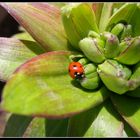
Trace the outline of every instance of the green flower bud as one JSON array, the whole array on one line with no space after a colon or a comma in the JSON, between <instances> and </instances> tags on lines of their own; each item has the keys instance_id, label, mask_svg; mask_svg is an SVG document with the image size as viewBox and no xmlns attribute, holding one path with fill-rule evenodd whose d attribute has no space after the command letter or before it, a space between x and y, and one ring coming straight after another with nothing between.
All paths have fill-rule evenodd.
<instances>
[{"instance_id":1,"label":"green flower bud","mask_svg":"<svg viewBox=\"0 0 140 140\"><path fill-rule=\"evenodd\" d=\"M112 58L116 57L119 53L119 41L117 37L117 36L114 35L108 32L105 32L103 33L101 38L105 40L105 42L104 53L106 58Z\"/></svg>"},{"instance_id":2,"label":"green flower bud","mask_svg":"<svg viewBox=\"0 0 140 140\"><path fill-rule=\"evenodd\" d=\"M70 62L78 62L82 64L83 66L89 63L89 60L87 58L86 59L84 55L80 54L76 54L74 55L70 55L69 58Z\"/></svg>"},{"instance_id":3,"label":"green flower bud","mask_svg":"<svg viewBox=\"0 0 140 140\"><path fill-rule=\"evenodd\" d=\"M85 58L81 58L78 62L82 64L83 66L89 63L89 60Z\"/></svg>"},{"instance_id":4,"label":"green flower bud","mask_svg":"<svg viewBox=\"0 0 140 140\"><path fill-rule=\"evenodd\" d=\"M79 44L80 48L86 57L91 61L96 63L100 63L104 61L105 59L103 52L103 48L101 47L96 39L95 37L95 39L90 37L86 38L85 38L79 42Z\"/></svg>"},{"instance_id":5,"label":"green flower bud","mask_svg":"<svg viewBox=\"0 0 140 140\"><path fill-rule=\"evenodd\" d=\"M102 51L104 51L105 42L100 38L94 38L95 43L98 44Z\"/></svg>"},{"instance_id":6,"label":"green flower bud","mask_svg":"<svg viewBox=\"0 0 140 140\"><path fill-rule=\"evenodd\" d=\"M101 38L100 34L99 34L94 31L89 31L88 37L94 38L95 41L100 47L104 48L105 43Z\"/></svg>"},{"instance_id":7,"label":"green flower bud","mask_svg":"<svg viewBox=\"0 0 140 140\"><path fill-rule=\"evenodd\" d=\"M91 63L84 66L84 68L85 74L84 72L85 76L85 77L80 80L80 82L81 86L87 89L94 89L98 88L100 83L100 79L97 72L97 68L95 64Z\"/></svg>"},{"instance_id":8,"label":"green flower bud","mask_svg":"<svg viewBox=\"0 0 140 140\"><path fill-rule=\"evenodd\" d=\"M95 64L91 63L89 64L88 64L84 66L85 76L91 78L89 77L91 73L96 72L97 68L97 66Z\"/></svg>"},{"instance_id":9,"label":"green flower bud","mask_svg":"<svg viewBox=\"0 0 140 140\"><path fill-rule=\"evenodd\" d=\"M84 55L82 54L78 54L76 55L70 55L69 58L70 62L76 61L75 62L82 58L84 58Z\"/></svg>"},{"instance_id":10,"label":"green flower bud","mask_svg":"<svg viewBox=\"0 0 140 140\"><path fill-rule=\"evenodd\" d=\"M140 61L134 68L133 74L132 75L129 81L130 85L130 90L133 90L140 86Z\"/></svg>"},{"instance_id":11,"label":"green flower bud","mask_svg":"<svg viewBox=\"0 0 140 140\"><path fill-rule=\"evenodd\" d=\"M124 51L131 43L132 39L130 38L128 38L124 40L119 44L120 53Z\"/></svg>"},{"instance_id":12,"label":"green flower bud","mask_svg":"<svg viewBox=\"0 0 140 140\"><path fill-rule=\"evenodd\" d=\"M99 80L101 80L97 77L99 76L95 76L95 78L89 78L91 79L87 78L83 78L83 80L81 82L81 86L85 88L86 89L91 89L92 90L98 88L99 84Z\"/></svg>"},{"instance_id":13,"label":"green flower bud","mask_svg":"<svg viewBox=\"0 0 140 140\"><path fill-rule=\"evenodd\" d=\"M135 65L134 69L133 74L131 77L131 79L140 79L140 62L136 65Z\"/></svg>"},{"instance_id":14,"label":"green flower bud","mask_svg":"<svg viewBox=\"0 0 140 140\"><path fill-rule=\"evenodd\" d=\"M88 36L89 37L96 38L100 38L100 36L97 32L93 31L89 31Z\"/></svg>"},{"instance_id":15,"label":"green flower bud","mask_svg":"<svg viewBox=\"0 0 140 140\"><path fill-rule=\"evenodd\" d=\"M119 37L121 33L122 33L124 29L124 25L121 23L116 24L113 28L112 27L111 33Z\"/></svg>"},{"instance_id":16,"label":"green flower bud","mask_svg":"<svg viewBox=\"0 0 140 140\"><path fill-rule=\"evenodd\" d=\"M118 36L119 39L122 40L128 37L131 37L132 33L132 25L128 24L129 25L125 25L121 23L116 24L113 28L112 27L111 33L117 36Z\"/></svg>"},{"instance_id":17,"label":"green flower bud","mask_svg":"<svg viewBox=\"0 0 140 140\"><path fill-rule=\"evenodd\" d=\"M121 52L118 57L115 58L116 60L123 64L130 65L136 64L136 63L140 61L140 38L138 37L134 38L131 40L127 42L131 42L127 44L129 44L127 48L126 46L126 50L125 48L124 51Z\"/></svg>"},{"instance_id":18,"label":"green flower bud","mask_svg":"<svg viewBox=\"0 0 140 140\"><path fill-rule=\"evenodd\" d=\"M123 31L121 35L121 38L120 39L122 40L128 37L131 37L132 33L132 25L128 24L130 25L127 25L125 26Z\"/></svg>"},{"instance_id":19,"label":"green flower bud","mask_svg":"<svg viewBox=\"0 0 140 140\"><path fill-rule=\"evenodd\" d=\"M131 74L131 70L127 68L127 67L120 64L117 61L113 60L107 60L102 64L98 65L98 72L101 79L106 86L107 88L116 93L121 94L122 94L128 91L129 89L128 79L130 78Z\"/></svg>"}]
</instances>

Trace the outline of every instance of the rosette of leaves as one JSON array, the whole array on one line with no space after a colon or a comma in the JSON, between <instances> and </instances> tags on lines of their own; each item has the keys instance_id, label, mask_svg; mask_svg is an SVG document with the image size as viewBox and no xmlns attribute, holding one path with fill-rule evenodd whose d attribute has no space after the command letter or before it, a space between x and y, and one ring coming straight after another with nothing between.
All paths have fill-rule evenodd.
<instances>
[{"instance_id":1,"label":"rosette of leaves","mask_svg":"<svg viewBox=\"0 0 140 140\"><path fill-rule=\"evenodd\" d=\"M140 94L140 62L140 11L139 4L135 3L76 3L67 3L60 5L48 3L1 3L1 6L5 8L26 31L11 38L0 38L0 79L6 82L2 95L1 110L6 111L11 113L4 131L4 136L47 136L51 137L55 136L72 137L76 136L81 137L131 137L140 135L140 104L139 100ZM71 61L78 61L82 63L84 67L85 73L84 79L80 80L71 79L68 73L68 66Z\"/></svg>"}]
</instances>

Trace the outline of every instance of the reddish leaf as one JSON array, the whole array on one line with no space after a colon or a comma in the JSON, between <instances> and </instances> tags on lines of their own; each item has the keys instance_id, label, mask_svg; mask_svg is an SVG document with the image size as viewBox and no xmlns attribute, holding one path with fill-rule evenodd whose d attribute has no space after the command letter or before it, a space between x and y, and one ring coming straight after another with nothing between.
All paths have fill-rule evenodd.
<instances>
[{"instance_id":1,"label":"reddish leaf","mask_svg":"<svg viewBox=\"0 0 140 140\"><path fill-rule=\"evenodd\" d=\"M49 4L45 3L5 3L1 3L1 7L2 5L17 21L20 24L25 28L36 41L48 51L59 50L68 50L68 45L66 37L61 20L61 18L60 9Z\"/></svg>"}]
</instances>

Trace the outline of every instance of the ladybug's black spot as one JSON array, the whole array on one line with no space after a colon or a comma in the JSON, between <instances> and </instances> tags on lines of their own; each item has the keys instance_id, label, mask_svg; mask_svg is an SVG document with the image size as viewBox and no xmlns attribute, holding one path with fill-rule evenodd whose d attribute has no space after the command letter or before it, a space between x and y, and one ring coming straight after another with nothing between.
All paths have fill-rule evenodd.
<instances>
[{"instance_id":1,"label":"ladybug's black spot","mask_svg":"<svg viewBox=\"0 0 140 140\"><path fill-rule=\"evenodd\" d=\"M70 68L69 71L70 73Z\"/></svg>"},{"instance_id":2,"label":"ladybug's black spot","mask_svg":"<svg viewBox=\"0 0 140 140\"><path fill-rule=\"evenodd\" d=\"M76 67L76 65L73 65L73 67Z\"/></svg>"},{"instance_id":3,"label":"ladybug's black spot","mask_svg":"<svg viewBox=\"0 0 140 140\"><path fill-rule=\"evenodd\" d=\"M77 72L74 72L74 75L77 76Z\"/></svg>"}]
</instances>

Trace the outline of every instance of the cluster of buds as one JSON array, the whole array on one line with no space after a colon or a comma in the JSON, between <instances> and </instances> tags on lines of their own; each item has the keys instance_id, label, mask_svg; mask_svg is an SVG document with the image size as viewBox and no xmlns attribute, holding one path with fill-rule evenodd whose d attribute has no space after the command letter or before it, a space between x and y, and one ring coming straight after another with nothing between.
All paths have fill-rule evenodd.
<instances>
[{"instance_id":1,"label":"cluster of buds","mask_svg":"<svg viewBox=\"0 0 140 140\"><path fill-rule=\"evenodd\" d=\"M79 47L81 51L82 51L84 55L76 56L72 56L69 58L73 61L76 61L81 63L83 65L84 69L84 77L77 79L80 82L81 86L87 89L95 89L102 85L103 84L110 90L116 93L121 94L134 90L140 86L140 37L133 37L132 34L132 27L130 24L118 23L111 29L107 32L100 33L100 34L94 31L90 31L87 37L83 38L79 43Z\"/></svg>"},{"instance_id":2,"label":"cluster of buds","mask_svg":"<svg viewBox=\"0 0 140 140\"><path fill-rule=\"evenodd\" d=\"M96 64L93 63L89 61L90 60L86 58L82 55L71 55L70 58L71 61L80 62L78 63L82 64L82 66L84 70L84 77L82 74L82 76L77 78L76 76L75 79L75 80L79 82L80 82L81 86L87 89L95 89L99 87L100 83L100 79L97 72L97 68Z\"/></svg>"}]
</instances>

